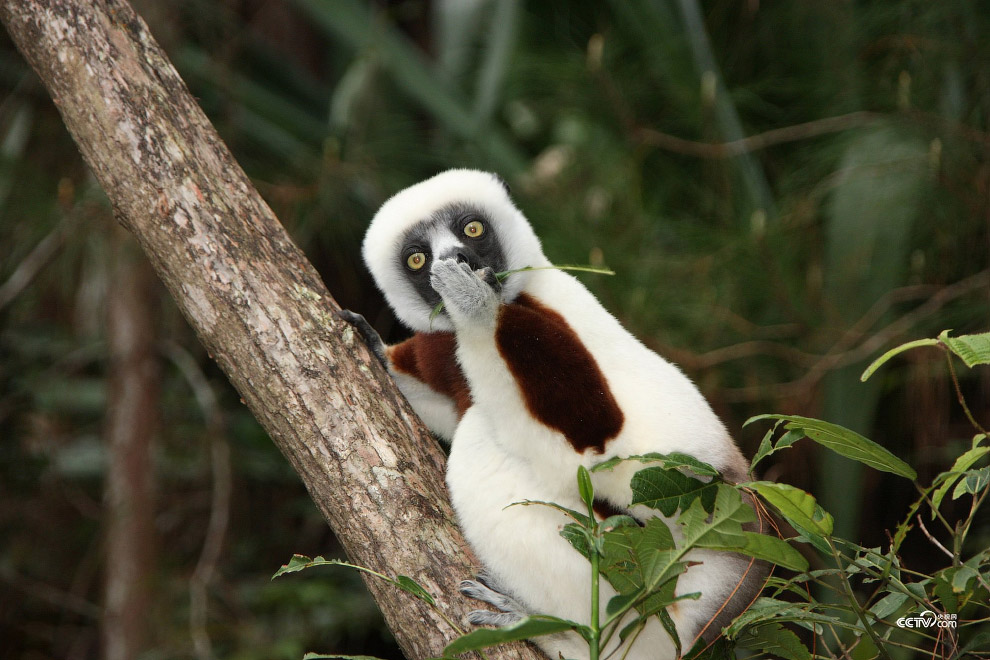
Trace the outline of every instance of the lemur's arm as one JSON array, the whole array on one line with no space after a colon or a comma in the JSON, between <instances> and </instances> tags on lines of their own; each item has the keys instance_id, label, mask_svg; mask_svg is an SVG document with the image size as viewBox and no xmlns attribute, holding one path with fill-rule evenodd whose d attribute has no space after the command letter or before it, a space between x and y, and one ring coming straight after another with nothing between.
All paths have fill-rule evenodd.
<instances>
[{"instance_id":1,"label":"lemur's arm","mask_svg":"<svg viewBox=\"0 0 990 660\"><path fill-rule=\"evenodd\" d=\"M346 310L341 310L338 315L353 326L364 338L369 348L388 370L409 402L431 431L449 443L459 419L472 403L467 382L456 360L456 340L452 332L418 333L404 341L390 346L384 343L380 336L362 315Z\"/></svg>"}]
</instances>

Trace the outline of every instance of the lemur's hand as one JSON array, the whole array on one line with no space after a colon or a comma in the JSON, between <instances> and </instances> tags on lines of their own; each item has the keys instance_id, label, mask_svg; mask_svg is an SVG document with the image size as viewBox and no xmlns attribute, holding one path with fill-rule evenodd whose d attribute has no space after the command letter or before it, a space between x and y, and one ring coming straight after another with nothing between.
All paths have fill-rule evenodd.
<instances>
[{"instance_id":1,"label":"lemur's hand","mask_svg":"<svg viewBox=\"0 0 990 660\"><path fill-rule=\"evenodd\" d=\"M488 267L476 272L466 263L451 259L443 259L434 262L431 268L430 277L431 286L441 297L446 311L455 325L466 322L493 322L500 302L501 286L492 268Z\"/></svg>"},{"instance_id":2,"label":"lemur's hand","mask_svg":"<svg viewBox=\"0 0 990 660\"><path fill-rule=\"evenodd\" d=\"M338 317L355 327L362 336L369 348L380 362L388 369L389 363L386 351L386 346L378 333L362 315L342 308L337 314Z\"/></svg>"}]
</instances>

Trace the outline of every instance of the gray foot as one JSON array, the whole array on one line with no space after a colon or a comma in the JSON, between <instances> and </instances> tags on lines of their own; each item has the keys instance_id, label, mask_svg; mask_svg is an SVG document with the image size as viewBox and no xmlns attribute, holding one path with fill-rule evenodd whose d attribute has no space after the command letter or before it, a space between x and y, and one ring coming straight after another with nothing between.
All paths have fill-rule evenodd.
<instances>
[{"instance_id":1,"label":"gray foot","mask_svg":"<svg viewBox=\"0 0 990 660\"><path fill-rule=\"evenodd\" d=\"M465 580L460 583L459 589L461 593L470 598L487 603L495 607L500 612L494 612L487 610L473 610L467 616L467 621L473 625L487 625L499 627L505 626L519 621L527 616L526 610L515 600L489 586L490 580L487 576L479 575L477 580Z\"/></svg>"}]
</instances>

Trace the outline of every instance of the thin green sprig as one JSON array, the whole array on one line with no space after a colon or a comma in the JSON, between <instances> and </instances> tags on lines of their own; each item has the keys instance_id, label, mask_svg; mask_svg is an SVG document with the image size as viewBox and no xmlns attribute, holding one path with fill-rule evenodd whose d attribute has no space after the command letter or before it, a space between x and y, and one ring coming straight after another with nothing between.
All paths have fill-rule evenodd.
<instances>
[{"instance_id":1,"label":"thin green sprig","mask_svg":"<svg viewBox=\"0 0 990 660\"><path fill-rule=\"evenodd\" d=\"M552 269L557 270L583 272L587 272L606 275L615 275L615 272L608 268L585 265L577 265L568 264L564 265L556 265L536 267L529 266L521 268L499 272L495 274L496 279L500 282L504 281L509 275L520 272ZM442 311L444 307L443 300L432 309L429 319L431 326L433 321Z\"/></svg>"}]
</instances>

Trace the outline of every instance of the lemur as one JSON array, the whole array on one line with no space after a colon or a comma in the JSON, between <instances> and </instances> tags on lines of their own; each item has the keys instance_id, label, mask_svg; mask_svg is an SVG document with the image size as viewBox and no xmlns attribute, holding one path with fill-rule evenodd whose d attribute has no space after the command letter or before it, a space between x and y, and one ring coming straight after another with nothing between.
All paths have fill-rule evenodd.
<instances>
[{"instance_id":1,"label":"lemur","mask_svg":"<svg viewBox=\"0 0 990 660\"><path fill-rule=\"evenodd\" d=\"M576 278L551 266L532 227L510 198L508 189L499 176L455 168L401 191L386 201L371 222L362 246L365 263L397 317L416 334L402 343L386 347L362 316L343 313L365 335L418 415L437 436L451 444L446 479L461 529L482 563L487 578L462 582L462 592L495 605L501 612L478 610L468 616L472 623L502 625L533 612L589 623L590 565L558 532L568 519L554 508L510 505L523 500L543 500L582 510L575 479L578 466L590 467L613 456L682 452L713 465L730 480L743 481L748 463L695 385L679 370L633 337ZM684 650L700 636L709 640L750 603L765 578L765 566L733 553L695 550L688 557L694 564L678 580L677 593L702 592L700 600L684 600L669 608ZM621 510L641 519L658 514L640 505L631 507L630 478L641 466L626 461L613 470L593 473L592 480L602 517ZM654 616L626 657L633 660L676 658L676 645ZM587 645L573 632L535 639L551 658L588 658ZM602 607L616 592L602 584ZM500 278L496 274L535 267Z\"/></svg>"}]
</instances>

